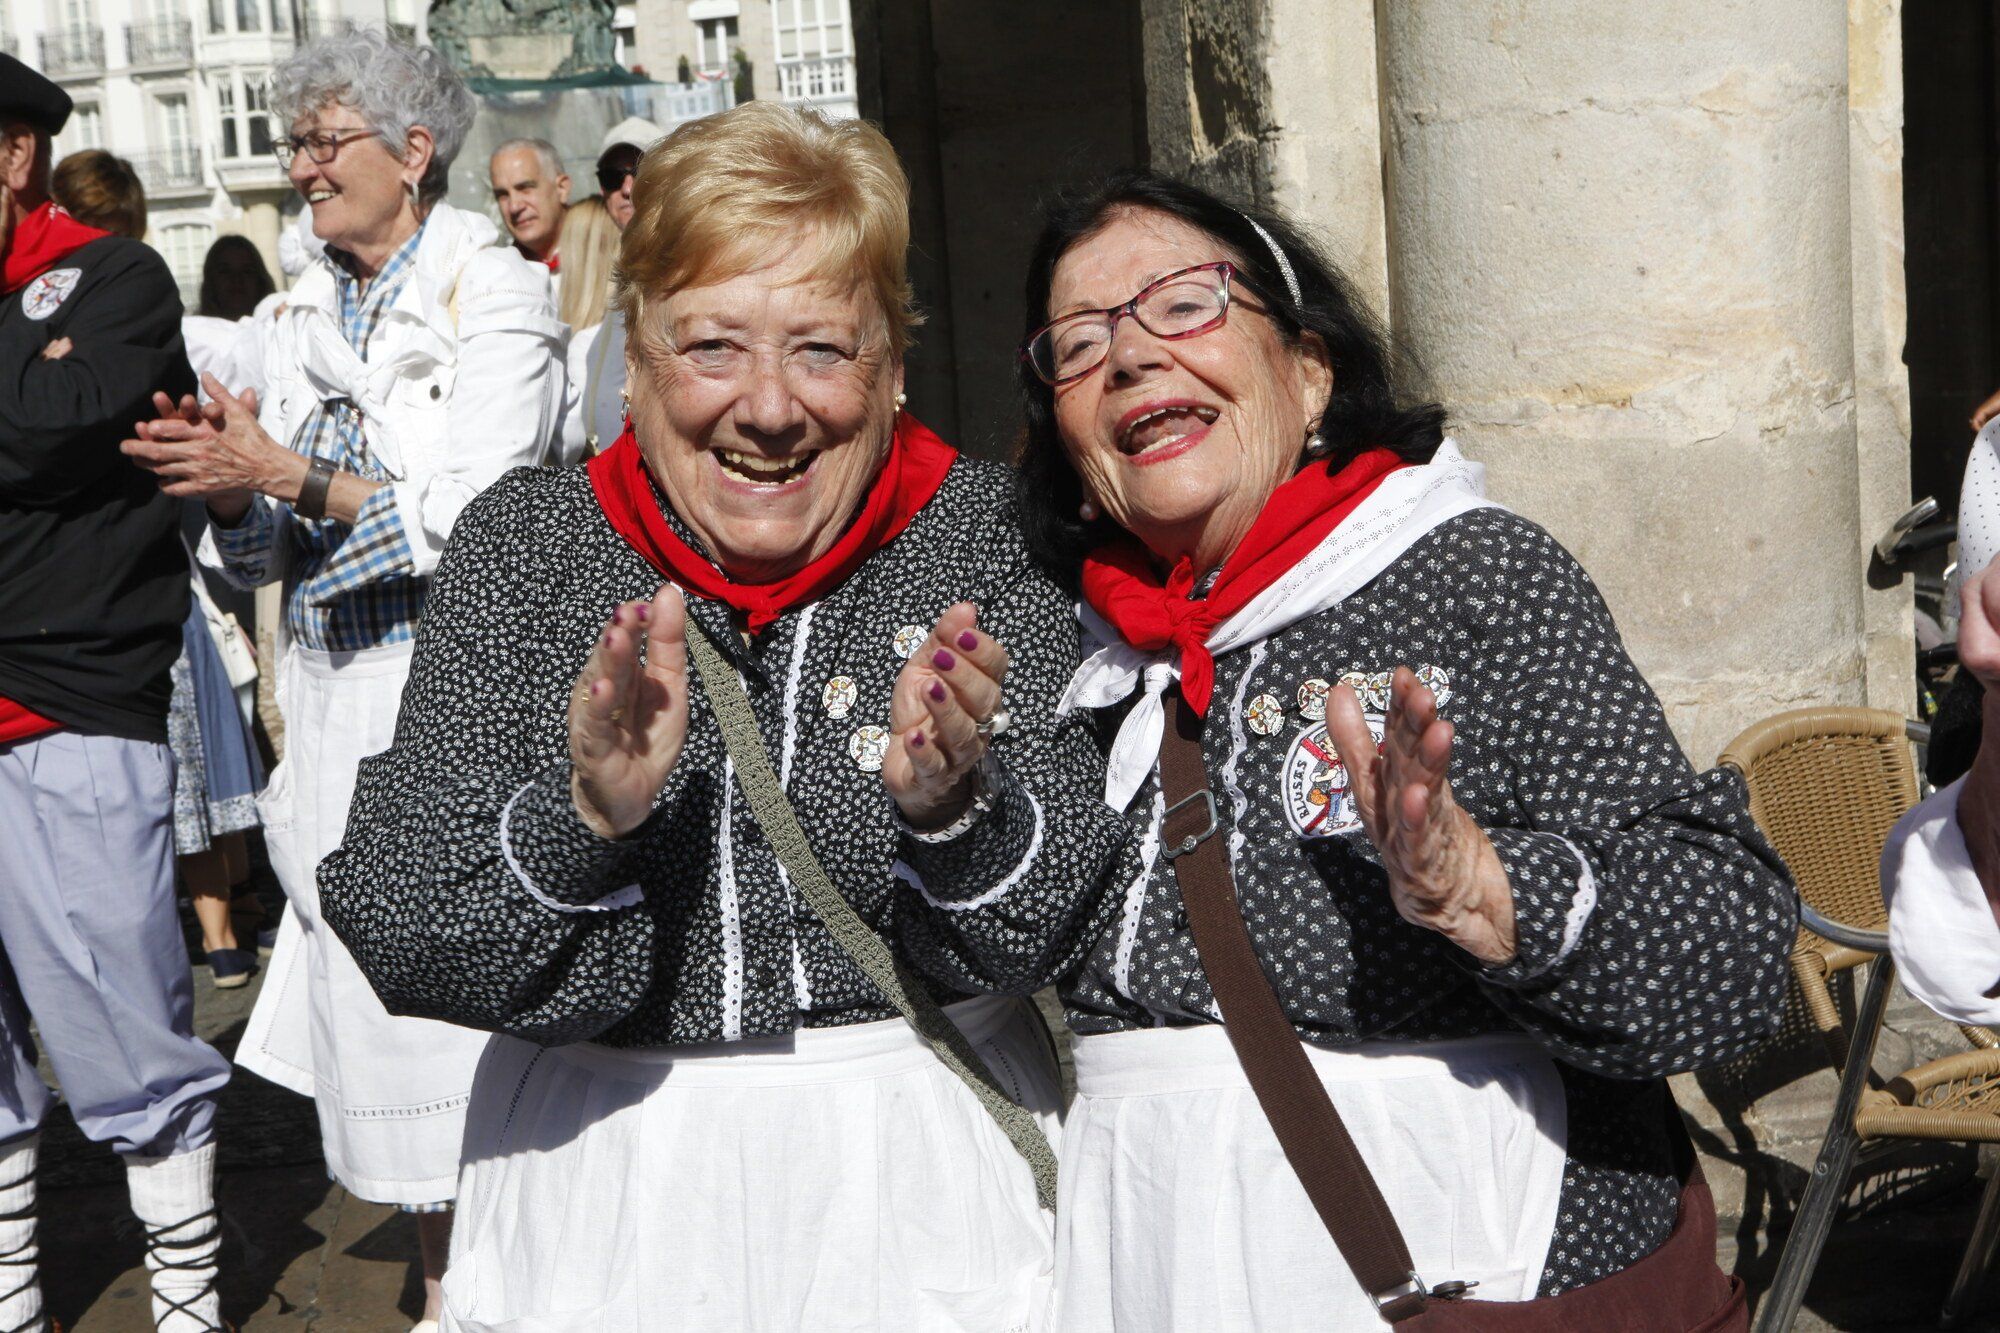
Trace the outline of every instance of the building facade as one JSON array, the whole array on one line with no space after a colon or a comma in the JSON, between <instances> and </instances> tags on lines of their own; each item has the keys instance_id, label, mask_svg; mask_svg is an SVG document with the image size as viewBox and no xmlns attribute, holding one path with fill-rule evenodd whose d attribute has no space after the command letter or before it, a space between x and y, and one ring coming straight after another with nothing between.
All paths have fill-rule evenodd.
<instances>
[{"instance_id":1,"label":"building facade","mask_svg":"<svg viewBox=\"0 0 2000 1333\"><path fill-rule=\"evenodd\" d=\"M659 81L676 82L686 78L735 81L737 102L757 98L816 107L830 115L849 118L859 113L854 27L848 0L635 0L635 40L629 62Z\"/></svg>"},{"instance_id":2,"label":"building facade","mask_svg":"<svg viewBox=\"0 0 2000 1333\"><path fill-rule=\"evenodd\" d=\"M216 236L238 232L253 240L281 287L276 239L300 205L270 147L279 131L265 105L269 69L292 50L300 35L343 20L413 33L417 0L0 0L0 46L63 86L77 104L71 120L55 146L57 157L85 148L105 148L132 162L148 192L148 241L165 256L191 309L195 303L203 258Z\"/></svg>"}]
</instances>

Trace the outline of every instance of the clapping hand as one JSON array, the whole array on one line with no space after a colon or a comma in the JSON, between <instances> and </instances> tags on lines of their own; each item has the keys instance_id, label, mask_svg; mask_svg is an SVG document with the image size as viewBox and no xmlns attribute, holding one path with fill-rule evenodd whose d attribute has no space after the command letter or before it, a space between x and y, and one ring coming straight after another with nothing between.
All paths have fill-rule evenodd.
<instances>
[{"instance_id":1,"label":"clapping hand","mask_svg":"<svg viewBox=\"0 0 2000 1333\"><path fill-rule=\"evenodd\" d=\"M678 590L664 584L650 602L626 602L616 608L572 689L568 715L568 736L572 766L571 797L580 819L602 837L623 837L644 823L682 752L687 734L689 699L685 604Z\"/></svg>"},{"instance_id":2,"label":"clapping hand","mask_svg":"<svg viewBox=\"0 0 2000 1333\"><path fill-rule=\"evenodd\" d=\"M1405 920L1441 933L1483 963L1500 966L1517 954L1512 891L1492 843L1468 813L1453 800L1448 776L1455 729L1437 716L1436 698L1408 667L1399 667L1394 674L1384 736L1379 751L1357 696L1345 682L1329 692L1326 708L1327 731L1349 775L1350 791L1365 832L1381 854L1395 908Z\"/></svg>"},{"instance_id":3,"label":"clapping hand","mask_svg":"<svg viewBox=\"0 0 2000 1333\"><path fill-rule=\"evenodd\" d=\"M258 401L254 390L236 396L211 375L203 375L203 387L212 400L204 405L188 394L177 401L157 391L152 398L157 418L135 424L135 437L121 443L121 451L156 476L164 493L179 498L204 498L221 517L233 521L248 506L254 494L295 495L309 460L275 442L257 421Z\"/></svg>"},{"instance_id":4,"label":"clapping hand","mask_svg":"<svg viewBox=\"0 0 2000 1333\"><path fill-rule=\"evenodd\" d=\"M974 796L975 770L986 752L990 737L1006 727L1001 691L1010 660L1004 647L977 627L977 607L961 602L944 612L923 644L907 659L893 692L891 711L892 743L883 763L883 781L909 824L922 830L947 826L962 815Z\"/></svg>"}]
</instances>

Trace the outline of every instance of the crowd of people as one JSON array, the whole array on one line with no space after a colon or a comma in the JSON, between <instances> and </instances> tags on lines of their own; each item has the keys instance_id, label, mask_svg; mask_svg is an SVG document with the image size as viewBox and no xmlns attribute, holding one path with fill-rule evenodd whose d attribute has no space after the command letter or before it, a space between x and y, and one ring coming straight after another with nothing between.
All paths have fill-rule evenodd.
<instances>
[{"instance_id":1,"label":"crowd of people","mask_svg":"<svg viewBox=\"0 0 2000 1333\"><path fill-rule=\"evenodd\" d=\"M1047 208L1025 276L1021 456L1011 465L967 459L917 419L902 372L915 333L906 176L879 130L757 101L678 128L614 127L581 201L552 144L509 139L487 163L499 226L444 199L477 103L436 52L363 30L306 42L270 76L279 155L307 208L281 248L282 292L248 241L218 240L190 315L144 235L145 198L128 164L98 151L50 161L69 97L0 56L0 821L0 1036L0 1331L45 1329L35 1248L37 1135L52 1096L36 1074L32 1019L80 1127L125 1158L162 1331L221 1331L213 1107L231 1066L195 1035L175 860L217 985L243 984L259 964L230 921L255 824L288 900L234 1063L315 1100L328 1173L353 1195L416 1214L429 1329L1028 1329L1365 1327L1422 1313L1433 1327L1742 1328L1742 1286L1716 1267L1713 1205L1664 1079L1749 1052L1776 1029L1797 921L1792 886L1729 771L1691 768L1588 576L1542 528L1492 501L1434 405L1403 394L1388 346L1339 271L1292 221L1146 170L1077 185ZM1918 810L1891 850L1891 881L1949 882L1964 913L2000 899L2000 754L1982 748L1974 774ZM2000 676L2000 574L1965 585L1968 678ZM277 586L276 660L251 661L230 598ZM1054 986L1074 1036L1075 1096L1067 1103L1032 993ZM266 777L248 697L271 672L285 747ZM2000 931L1955 977L2000 976Z\"/></svg>"}]
</instances>

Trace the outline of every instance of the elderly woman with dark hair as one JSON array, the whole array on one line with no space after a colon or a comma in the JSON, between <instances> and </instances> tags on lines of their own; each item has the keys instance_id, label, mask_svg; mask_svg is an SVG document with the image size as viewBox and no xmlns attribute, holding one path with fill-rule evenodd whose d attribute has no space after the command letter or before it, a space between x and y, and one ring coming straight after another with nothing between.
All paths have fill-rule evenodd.
<instances>
[{"instance_id":1,"label":"elderly woman with dark hair","mask_svg":"<svg viewBox=\"0 0 2000 1333\"><path fill-rule=\"evenodd\" d=\"M1740 1298L1714 1266L1712 1206L1688 1160L1663 1076L1741 1054L1776 1026L1795 914L1784 871L1753 828L1737 778L1691 770L1588 577L1543 530L1483 499L1480 474L1443 435L1440 409L1398 401L1383 346L1339 276L1293 228L1158 175L1136 172L1054 208L1031 260L1022 378L1030 426L1017 494L1044 564L1080 587L1089 638L1065 706L1096 709L1112 746L1106 795L1141 838L1111 924L1065 987L1079 1091L1065 1127L1058 1286L1064 1330L1359 1327L1424 1312L1424 1327L1681 1329L1740 1317Z\"/></svg>"},{"instance_id":2,"label":"elderly woman with dark hair","mask_svg":"<svg viewBox=\"0 0 2000 1333\"><path fill-rule=\"evenodd\" d=\"M458 1329L893 1329L910 1333L1037 1328L1055 1265L1041 1199L1052 1203L1055 1066L1026 995L1073 967L1108 899L1099 889L1130 835L1096 795L1103 771L1085 718L1054 716L1079 640L1067 596L1028 559L1001 466L964 459L904 410L902 360L912 332L906 179L886 139L871 126L754 102L680 127L644 156L618 268L630 398L623 434L586 468L517 470L467 510L438 575L394 747L363 764L346 841L321 869L326 912L392 1009L496 1031L473 1087L446 1309Z\"/></svg>"},{"instance_id":3,"label":"elderly woman with dark hair","mask_svg":"<svg viewBox=\"0 0 2000 1333\"><path fill-rule=\"evenodd\" d=\"M321 916L314 869L341 840L359 761L390 744L418 627L445 544L473 498L512 467L539 461L561 409L563 329L555 318L547 273L501 245L492 222L444 203L449 168L472 123L476 102L441 56L370 31L344 31L307 42L272 72L271 108L290 128L275 147L327 247L292 289L270 340L262 405L208 375L209 406L156 399L161 416L124 447L172 495L205 498L210 521L202 558L240 588L284 582L278 698L286 723L286 755L258 803L273 861L290 901L266 983L237 1052L239 1063L317 1100L328 1170L356 1196L417 1211L435 1310L469 1086L484 1038L471 1032L389 1014Z\"/></svg>"}]
</instances>

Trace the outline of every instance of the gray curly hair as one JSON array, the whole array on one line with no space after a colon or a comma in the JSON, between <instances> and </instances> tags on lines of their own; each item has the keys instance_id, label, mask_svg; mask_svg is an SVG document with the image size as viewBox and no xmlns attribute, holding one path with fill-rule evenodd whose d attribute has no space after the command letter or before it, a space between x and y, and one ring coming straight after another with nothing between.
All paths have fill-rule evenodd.
<instances>
[{"instance_id":1,"label":"gray curly hair","mask_svg":"<svg viewBox=\"0 0 2000 1333\"><path fill-rule=\"evenodd\" d=\"M436 50L393 40L379 30L348 28L310 40L272 70L270 77L270 107L285 127L333 102L355 110L396 157L405 154L409 129L420 125L430 132L435 145L432 159L417 189L427 204L446 194L449 170L475 118L478 104L460 77Z\"/></svg>"}]
</instances>

